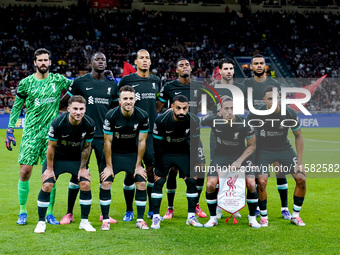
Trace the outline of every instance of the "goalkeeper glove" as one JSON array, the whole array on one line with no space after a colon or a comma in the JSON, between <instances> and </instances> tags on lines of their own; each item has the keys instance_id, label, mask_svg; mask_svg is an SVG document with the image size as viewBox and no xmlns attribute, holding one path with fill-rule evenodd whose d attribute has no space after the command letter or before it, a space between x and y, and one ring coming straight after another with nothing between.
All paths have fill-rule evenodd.
<instances>
[{"instance_id":1,"label":"goalkeeper glove","mask_svg":"<svg viewBox=\"0 0 340 255\"><path fill-rule=\"evenodd\" d=\"M114 81L114 77L113 74L111 70L106 70L105 69L104 74L108 80L112 81L113 79Z\"/></svg>"},{"instance_id":2,"label":"goalkeeper glove","mask_svg":"<svg viewBox=\"0 0 340 255\"><path fill-rule=\"evenodd\" d=\"M12 151L11 142L13 143L13 146L16 146L16 143L15 138L13 132L14 134L14 132L13 128L7 128L6 136L5 145L6 143L6 148L11 151Z\"/></svg>"}]
</instances>

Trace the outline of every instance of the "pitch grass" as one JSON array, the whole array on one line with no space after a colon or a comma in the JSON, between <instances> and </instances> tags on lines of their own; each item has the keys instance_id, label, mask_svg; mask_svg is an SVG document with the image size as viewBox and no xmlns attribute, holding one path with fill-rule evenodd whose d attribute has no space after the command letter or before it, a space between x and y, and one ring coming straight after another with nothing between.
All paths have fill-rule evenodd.
<instances>
[{"instance_id":1,"label":"pitch grass","mask_svg":"<svg viewBox=\"0 0 340 255\"><path fill-rule=\"evenodd\" d=\"M80 218L80 207L77 200L74 212L76 221L66 226L52 226L48 224L46 234L37 234L33 232L38 219L37 212L37 196L41 186L41 166L35 166L30 182L30 192L28 200L28 224L24 226L16 226L18 210L17 185L19 174L19 168L17 161L19 146L9 153L3 144L0 150L2 162L0 168L0 254L228 254L335 254L339 253L340 207L338 191L339 191L340 178L309 178L307 182L307 195L302 209L301 216L306 223L306 227L298 227L281 218L279 196L277 191L275 178L270 178L268 185L268 202L269 228L253 229L249 227L247 218L248 210L246 206L241 212L242 216L237 225L224 222L225 217L219 221L219 225L213 228L194 228L185 224L187 207L184 182L179 179L175 202L175 218L161 223L161 229L144 231L135 228L135 222L122 222L125 209L122 188L123 173L119 174L112 188L112 203L110 215L118 220L118 224L112 225L110 231L100 231L100 208L98 196L98 175L94 156L91 163L93 202L89 219L98 232L90 234L78 229ZM305 141L304 163L340 163L340 143L339 128L303 129ZM69 175L62 175L57 182L57 195L54 213L58 220L66 213L67 197L67 191ZM291 212L293 202L292 198L295 184L293 179L289 177L289 207ZM204 145L209 145L209 130L205 128L202 132L202 138ZM201 208L208 213L204 188L201 200ZM167 201L165 192L160 213L165 214ZM0 130L0 141L5 141L5 130ZM15 135L20 145L21 130L16 130ZM205 146L207 158L209 154L208 146ZM205 223L208 219L199 219L200 223ZM151 226L151 221L147 218L146 222ZM329 143L321 141L333 141Z\"/></svg>"}]
</instances>

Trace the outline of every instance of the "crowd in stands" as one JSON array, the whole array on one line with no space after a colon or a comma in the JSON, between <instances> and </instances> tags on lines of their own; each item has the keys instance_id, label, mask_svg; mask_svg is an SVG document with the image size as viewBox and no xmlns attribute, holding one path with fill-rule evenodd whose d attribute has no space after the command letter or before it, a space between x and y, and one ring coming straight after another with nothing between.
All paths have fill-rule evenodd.
<instances>
[{"instance_id":1,"label":"crowd in stands","mask_svg":"<svg viewBox=\"0 0 340 255\"><path fill-rule=\"evenodd\" d=\"M147 10L127 12L121 12L117 9L96 11L84 8L72 7L67 8L49 7L8 6L0 8L0 107L8 112L13 104L16 88L21 79L34 72L32 57L34 50L40 47L48 48L52 53L52 62L51 71L63 74L68 77L76 77L90 71L89 58L94 51L102 51L107 55L108 69L112 70L115 77L121 77L124 60L133 64L137 51L142 48L148 49L151 55L152 65L151 70L165 82L176 78L175 67L176 60L180 57L188 58L193 68L193 75L200 78L210 78L219 59L224 57L243 56L251 56L258 53L264 54L268 47L275 49L283 57L303 86L324 74L328 75L327 81L317 90L309 107L318 110L326 109L333 111L340 102L340 89L336 82L340 78L339 43L337 39L340 34L340 14L306 12L302 14L281 12L274 13L267 11L252 13L226 12L221 14L156 12Z\"/></svg>"}]
</instances>

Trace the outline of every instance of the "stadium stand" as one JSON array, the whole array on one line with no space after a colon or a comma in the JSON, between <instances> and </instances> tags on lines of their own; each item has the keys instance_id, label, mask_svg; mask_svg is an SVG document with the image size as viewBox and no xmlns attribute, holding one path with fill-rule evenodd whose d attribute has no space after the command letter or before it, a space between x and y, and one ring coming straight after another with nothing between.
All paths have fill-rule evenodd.
<instances>
[{"instance_id":1,"label":"stadium stand","mask_svg":"<svg viewBox=\"0 0 340 255\"><path fill-rule=\"evenodd\" d=\"M112 70L115 77L121 77L123 62L127 61L132 64L138 49L146 48L151 52L152 72L160 77L164 83L175 78L175 61L180 57L187 57L193 67L192 74L199 78L210 78L218 60L224 57L249 56L260 53L281 61L292 77L296 77L300 86L304 86L327 73L327 79L317 90L308 107L316 111L335 111L339 109L340 95L339 79L340 75L339 43L337 39L340 32L340 13L312 12L307 10L303 12L269 11L253 12L247 11L243 13L233 11L222 13L180 13L139 10L121 12L115 8L110 10L102 9L95 11L89 8L80 10L75 6L66 8L58 7L18 6L10 5L0 7L0 70L0 111L9 112L15 96L16 88L20 80L33 72L32 54L36 48L45 47L52 51L52 71L74 78L85 73L90 69L88 59L93 52L99 50L104 52L108 58L108 67ZM290 5L316 4L317 1L286 1ZM242 72L246 75L238 78L242 78L252 75L246 66Z\"/></svg>"}]
</instances>

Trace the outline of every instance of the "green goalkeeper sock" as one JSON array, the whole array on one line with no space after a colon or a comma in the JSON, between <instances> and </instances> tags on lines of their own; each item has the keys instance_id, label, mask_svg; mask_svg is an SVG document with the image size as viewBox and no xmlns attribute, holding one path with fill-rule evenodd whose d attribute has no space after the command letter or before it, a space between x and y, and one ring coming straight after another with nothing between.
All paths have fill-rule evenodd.
<instances>
[{"instance_id":1,"label":"green goalkeeper sock","mask_svg":"<svg viewBox=\"0 0 340 255\"><path fill-rule=\"evenodd\" d=\"M23 213L27 213L26 205L27 201L27 199L29 191L29 181L21 181L19 178L18 187L18 194L20 209L20 214Z\"/></svg>"},{"instance_id":2,"label":"green goalkeeper sock","mask_svg":"<svg viewBox=\"0 0 340 255\"><path fill-rule=\"evenodd\" d=\"M56 189L56 185L55 183L50 194L50 201L47 211L47 215L49 215L53 214L53 208L55 203Z\"/></svg>"}]
</instances>

